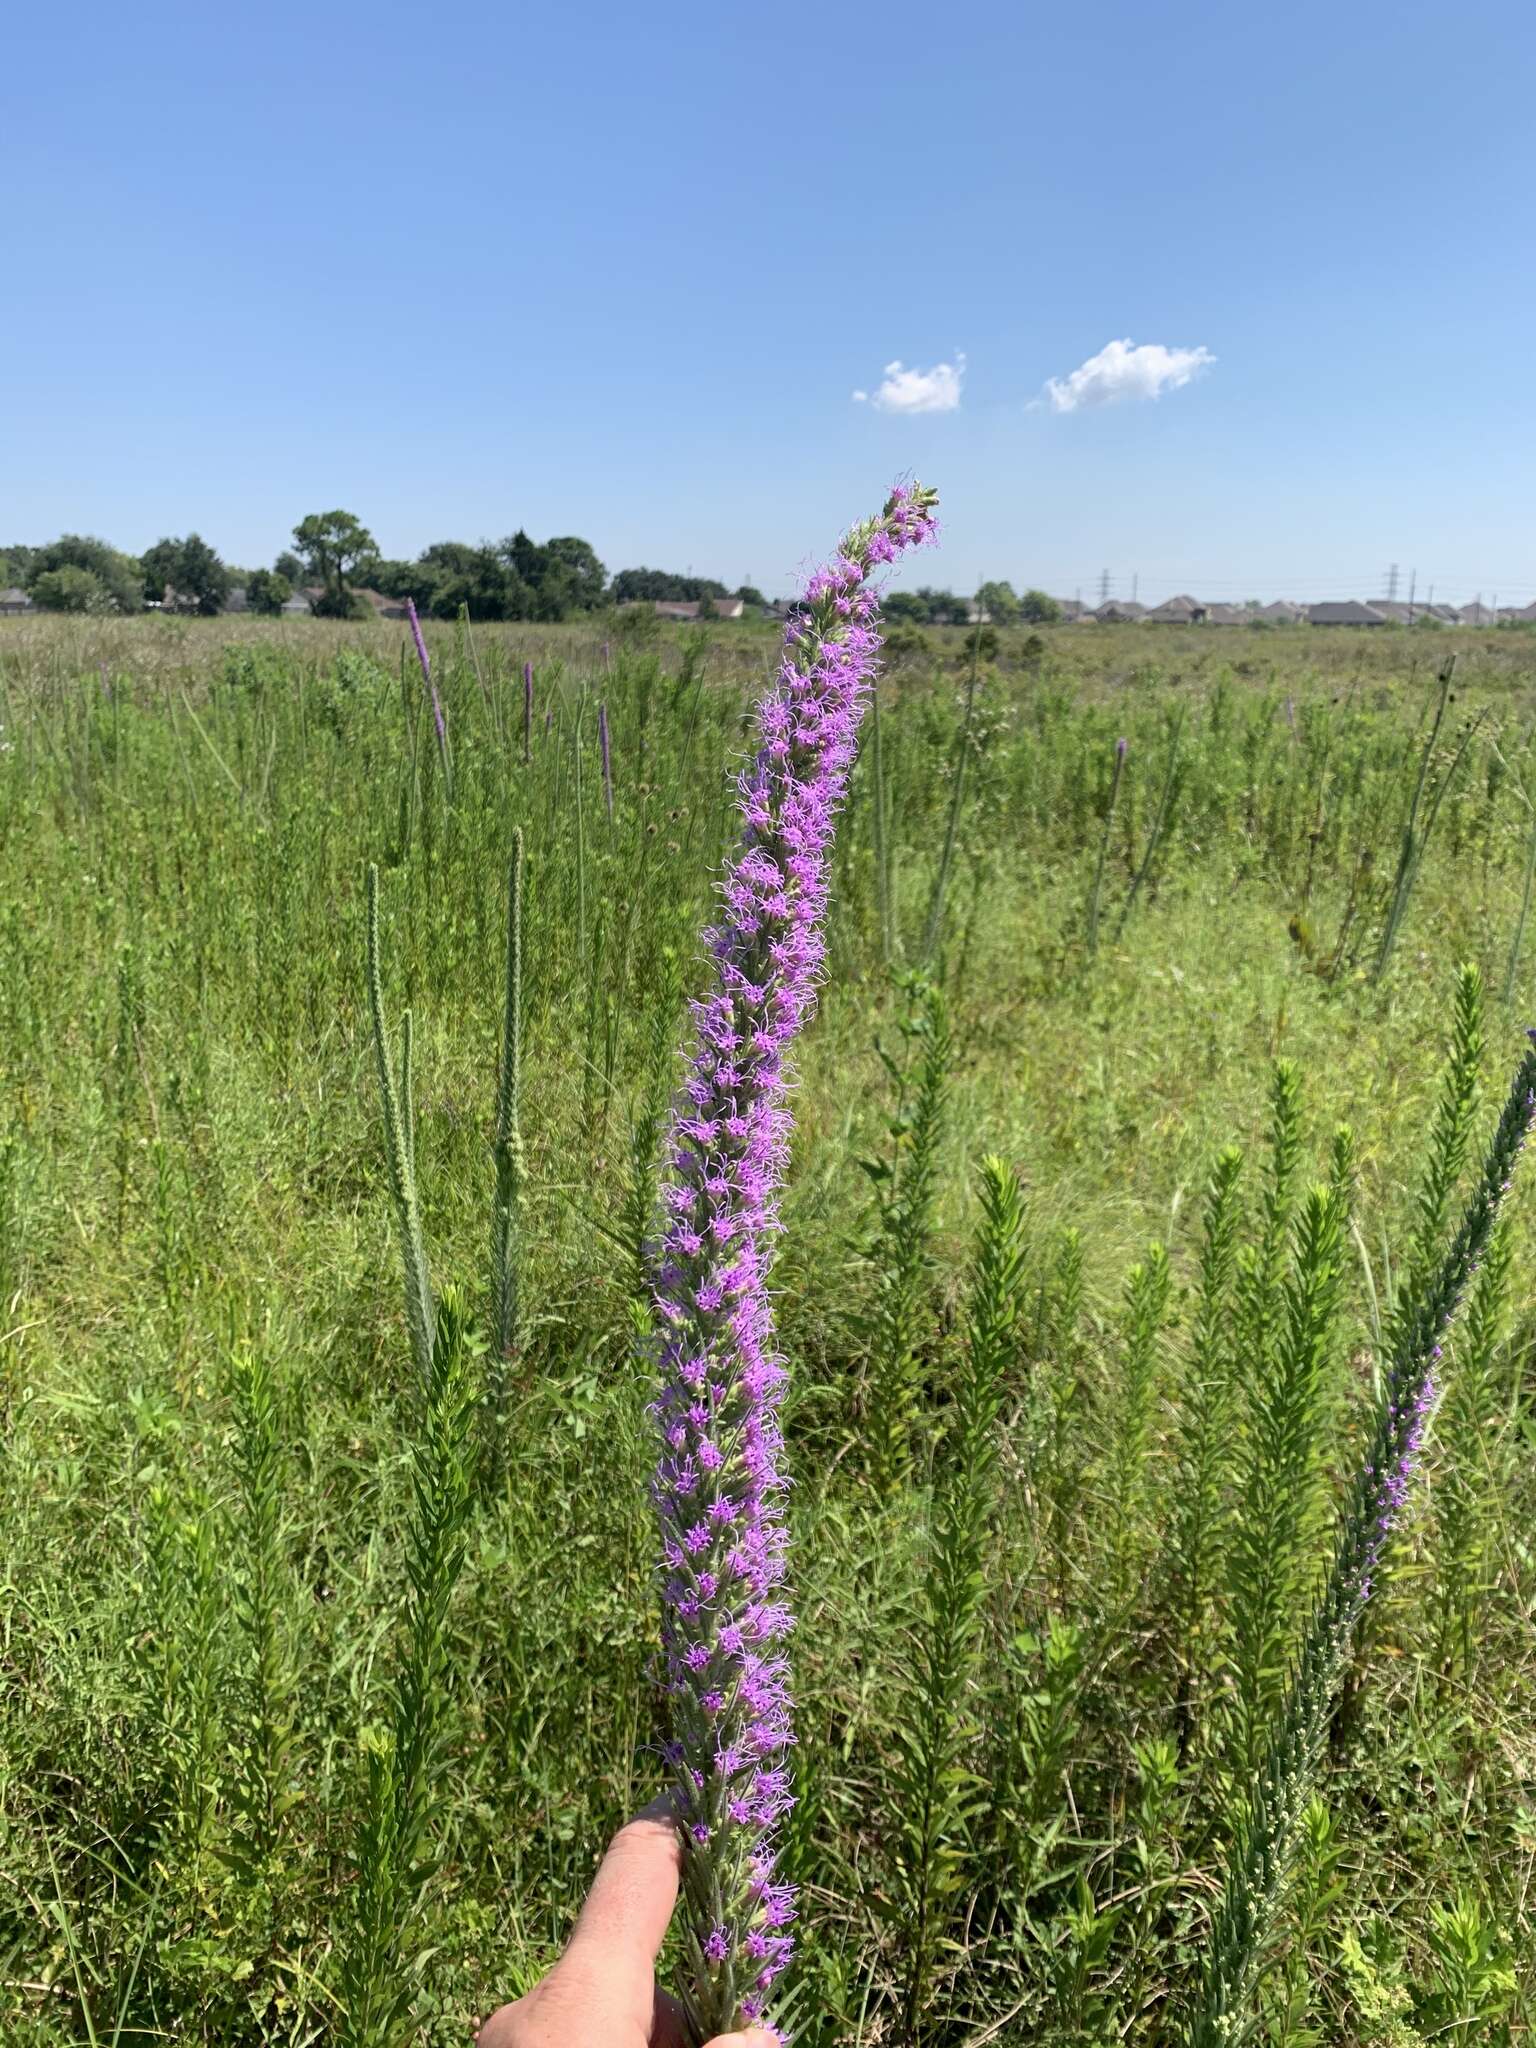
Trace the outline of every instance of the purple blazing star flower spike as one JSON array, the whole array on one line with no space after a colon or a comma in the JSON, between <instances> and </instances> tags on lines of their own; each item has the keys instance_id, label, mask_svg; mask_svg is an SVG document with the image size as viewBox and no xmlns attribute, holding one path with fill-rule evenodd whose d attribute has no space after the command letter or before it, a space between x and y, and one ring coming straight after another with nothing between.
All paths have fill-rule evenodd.
<instances>
[{"instance_id":1,"label":"purple blazing star flower spike","mask_svg":"<svg viewBox=\"0 0 1536 2048\"><path fill-rule=\"evenodd\" d=\"M406 602L407 615L420 666L429 690L440 752L446 750L446 724L443 709L432 673L430 662L414 601L408 596Z\"/></svg>"},{"instance_id":2,"label":"purple blazing star flower spike","mask_svg":"<svg viewBox=\"0 0 1536 2048\"><path fill-rule=\"evenodd\" d=\"M880 517L851 532L834 562L812 576L786 627L778 676L757 710L757 756L738 780L743 838L721 884L722 915L706 936L714 964L713 989L691 1005L697 1046L673 1123L663 1239L652 1255L660 1385L654 1411L662 1443L654 1490L663 1559L663 1645L672 1730L665 1752L683 1847L689 2010L702 2040L765 2019L771 1989L792 1953L793 1889L776 1880L776 1831L791 1802L786 1760L792 1737L784 1644L792 1619L782 1593L787 1545L778 1410L786 1372L776 1352L767 1283L788 1146L787 1051L814 1008L835 816L845 792L880 647L870 571L935 533L935 494L915 484L895 490Z\"/></svg>"},{"instance_id":3,"label":"purple blazing star flower spike","mask_svg":"<svg viewBox=\"0 0 1536 2048\"><path fill-rule=\"evenodd\" d=\"M598 726L606 808L608 820L612 824L614 812L610 730L606 705L605 700L599 704Z\"/></svg>"}]
</instances>

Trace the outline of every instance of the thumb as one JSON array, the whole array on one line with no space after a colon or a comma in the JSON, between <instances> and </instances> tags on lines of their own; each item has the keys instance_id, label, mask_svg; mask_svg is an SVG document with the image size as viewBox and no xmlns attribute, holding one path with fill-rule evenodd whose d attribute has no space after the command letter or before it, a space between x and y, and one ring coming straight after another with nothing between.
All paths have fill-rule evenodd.
<instances>
[{"instance_id":1,"label":"thumb","mask_svg":"<svg viewBox=\"0 0 1536 2048\"><path fill-rule=\"evenodd\" d=\"M707 2044L705 2048L780 2048L779 2036L771 2032L755 2029L742 2032L734 2032L726 2036L719 2037Z\"/></svg>"},{"instance_id":2,"label":"thumb","mask_svg":"<svg viewBox=\"0 0 1536 2048\"><path fill-rule=\"evenodd\" d=\"M679 1888L681 1848L668 1802L661 1798L618 1832L601 1864L568 1946L567 1959L575 1965L596 1961L650 1973L670 1923Z\"/></svg>"}]
</instances>

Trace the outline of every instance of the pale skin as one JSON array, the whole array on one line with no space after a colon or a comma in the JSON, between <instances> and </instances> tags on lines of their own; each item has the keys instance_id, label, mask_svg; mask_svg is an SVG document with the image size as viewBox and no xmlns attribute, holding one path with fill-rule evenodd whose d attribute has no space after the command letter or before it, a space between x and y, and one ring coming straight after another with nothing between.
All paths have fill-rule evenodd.
<instances>
[{"instance_id":1,"label":"pale skin","mask_svg":"<svg viewBox=\"0 0 1536 2048\"><path fill-rule=\"evenodd\" d=\"M494 2013L475 2034L479 2048L689 2048L677 2004L655 1984L655 1966L678 1896L681 1854L676 1829L662 1801L625 1826L614 1839L598 1871L564 1955L545 1978L524 1997ZM714 2038L705 2048L779 2048L775 2034L749 2029Z\"/></svg>"}]
</instances>

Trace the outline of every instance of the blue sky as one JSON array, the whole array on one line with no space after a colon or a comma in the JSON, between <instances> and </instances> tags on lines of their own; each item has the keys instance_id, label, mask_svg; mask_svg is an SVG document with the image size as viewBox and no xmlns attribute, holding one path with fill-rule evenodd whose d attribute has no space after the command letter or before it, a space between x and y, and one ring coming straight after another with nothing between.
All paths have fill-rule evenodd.
<instances>
[{"instance_id":1,"label":"blue sky","mask_svg":"<svg viewBox=\"0 0 1536 2048\"><path fill-rule=\"evenodd\" d=\"M612 570L644 562L782 589L904 470L944 492L945 547L916 573L963 589L990 575L1085 595L1107 566L1118 594L1321 595L1379 593L1389 561L1449 597L1535 598L1536 14L1527 0L1312 4L862 6L512 8L487 5L79 5L12 12L1 78L0 542L89 529L132 549L195 527L238 563L269 561L304 512L344 505L395 555L444 537L585 534ZM1120 341L1215 358L1160 394L1058 409L1045 389ZM886 410L873 401L892 362L952 377L894 395L960 395L950 410Z\"/></svg>"}]
</instances>

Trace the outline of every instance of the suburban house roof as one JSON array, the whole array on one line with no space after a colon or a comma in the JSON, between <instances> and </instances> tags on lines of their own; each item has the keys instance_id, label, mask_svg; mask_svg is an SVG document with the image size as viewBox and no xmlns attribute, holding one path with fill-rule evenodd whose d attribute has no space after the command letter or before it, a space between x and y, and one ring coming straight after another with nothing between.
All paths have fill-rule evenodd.
<instances>
[{"instance_id":1,"label":"suburban house roof","mask_svg":"<svg viewBox=\"0 0 1536 2048\"><path fill-rule=\"evenodd\" d=\"M654 613L658 617L683 621L699 619L702 607L700 601L679 601L657 600L652 602ZM727 596L710 599L712 615L722 619L740 619L744 613L744 600L738 597Z\"/></svg>"},{"instance_id":2,"label":"suburban house roof","mask_svg":"<svg viewBox=\"0 0 1536 2048\"><path fill-rule=\"evenodd\" d=\"M1312 625L1337 625L1382 626L1387 622L1382 613L1369 605L1354 600L1326 602L1309 606L1307 616Z\"/></svg>"},{"instance_id":3,"label":"suburban house roof","mask_svg":"<svg viewBox=\"0 0 1536 2048\"><path fill-rule=\"evenodd\" d=\"M1187 594L1178 594L1166 600L1146 614L1148 621L1163 623L1193 623L1205 617L1208 608Z\"/></svg>"},{"instance_id":4,"label":"suburban house roof","mask_svg":"<svg viewBox=\"0 0 1536 2048\"><path fill-rule=\"evenodd\" d=\"M1092 616L1101 621L1110 623L1136 620L1145 616L1146 608L1133 600L1110 600L1096 609Z\"/></svg>"},{"instance_id":5,"label":"suburban house roof","mask_svg":"<svg viewBox=\"0 0 1536 2048\"><path fill-rule=\"evenodd\" d=\"M9 609L32 609L34 602L26 591L16 587L0 590L0 606Z\"/></svg>"}]
</instances>

